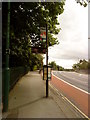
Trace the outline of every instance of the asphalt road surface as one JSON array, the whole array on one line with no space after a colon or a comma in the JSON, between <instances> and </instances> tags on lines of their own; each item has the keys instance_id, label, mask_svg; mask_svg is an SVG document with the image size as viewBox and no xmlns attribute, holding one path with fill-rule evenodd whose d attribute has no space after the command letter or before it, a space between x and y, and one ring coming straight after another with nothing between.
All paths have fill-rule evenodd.
<instances>
[{"instance_id":1,"label":"asphalt road surface","mask_svg":"<svg viewBox=\"0 0 90 120\"><path fill-rule=\"evenodd\" d=\"M84 90L86 92L90 93L90 83L89 85L90 82L87 81L89 81L89 77L90 77L88 74L82 74L74 72L58 71L53 71L53 74L63 80L71 84L72 85L73 85L79 88L80 89Z\"/></svg>"}]
</instances>

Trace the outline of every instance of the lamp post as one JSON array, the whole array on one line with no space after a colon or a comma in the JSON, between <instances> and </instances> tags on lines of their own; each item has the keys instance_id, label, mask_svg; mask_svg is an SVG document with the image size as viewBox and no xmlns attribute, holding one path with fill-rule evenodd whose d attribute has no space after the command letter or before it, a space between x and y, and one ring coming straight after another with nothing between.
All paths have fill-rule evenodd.
<instances>
[{"instance_id":1,"label":"lamp post","mask_svg":"<svg viewBox=\"0 0 90 120\"><path fill-rule=\"evenodd\" d=\"M6 52L5 65L5 72L4 85L4 92L3 105L3 110L5 113L8 109L8 101L9 87L10 75L9 62L9 55L10 51L9 46L10 32L10 0L8 3L8 8L7 21L7 30L6 43Z\"/></svg>"}]
</instances>

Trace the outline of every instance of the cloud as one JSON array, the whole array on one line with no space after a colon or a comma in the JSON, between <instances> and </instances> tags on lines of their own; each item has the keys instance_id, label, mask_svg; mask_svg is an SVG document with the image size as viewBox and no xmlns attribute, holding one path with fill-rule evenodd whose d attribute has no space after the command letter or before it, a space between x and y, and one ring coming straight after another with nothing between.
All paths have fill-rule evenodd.
<instances>
[{"instance_id":1,"label":"cloud","mask_svg":"<svg viewBox=\"0 0 90 120\"><path fill-rule=\"evenodd\" d=\"M79 4L76 3L75 0L66 0L65 9L63 14L58 17L59 23L60 21L60 26L62 30L60 32L57 36L58 39L60 43L59 45L55 45L54 47L50 47L49 50L49 61L54 60L59 64L59 61L63 61L62 60L65 62L61 62L65 64L66 64L67 67L67 63L71 66L71 64L72 63L76 61L80 59L88 59L88 7L85 8ZM70 64L67 62L71 62Z\"/></svg>"}]
</instances>

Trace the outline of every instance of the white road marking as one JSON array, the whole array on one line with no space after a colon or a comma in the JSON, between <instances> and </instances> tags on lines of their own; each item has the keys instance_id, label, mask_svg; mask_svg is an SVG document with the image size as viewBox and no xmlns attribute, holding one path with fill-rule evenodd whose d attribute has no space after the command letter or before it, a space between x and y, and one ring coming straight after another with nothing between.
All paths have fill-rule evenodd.
<instances>
[{"instance_id":1,"label":"white road marking","mask_svg":"<svg viewBox=\"0 0 90 120\"><path fill-rule=\"evenodd\" d=\"M62 79L58 77L52 73L52 75L56 77L58 79L71 86L85 93L90 95L90 93L86 92L88 91L82 90L82 89L71 84Z\"/></svg>"}]
</instances>

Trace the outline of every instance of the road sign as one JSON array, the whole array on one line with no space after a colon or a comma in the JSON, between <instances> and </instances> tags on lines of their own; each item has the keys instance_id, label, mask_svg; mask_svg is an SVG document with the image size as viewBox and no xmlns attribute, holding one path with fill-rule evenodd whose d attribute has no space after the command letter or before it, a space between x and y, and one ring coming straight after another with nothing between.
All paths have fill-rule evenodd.
<instances>
[{"instance_id":1,"label":"road sign","mask_svg":"<svg viewBox=\"0 0 90 120\"><path fill-rule=\"evenodd\" d=\"M44 42L46 42L46 28L45 27L41 27L40 30L40 40Z\"/></svg>"},{"instance_id":2,"label":"road sign","mask_svg":"<svg viewBox=\"0 0 90 120\"><path fill-rule=\"evenodd\" d=\"M47 66L48 68L48 80L51 80L51 66L47 65L49 66L45 65L43 67L43 80L47 80Z\"/></svg>"},{"instance_id":3,"label":"road sign","mask_svg":"<svg viewBox=\"0 0 90 120\"><path fill-rule=\"evenodd\" d=\"M32 47L31 49L32 53L39 53L46 54L46 49L45 48L37 47Z\"/></svg>"}]
</instances>

